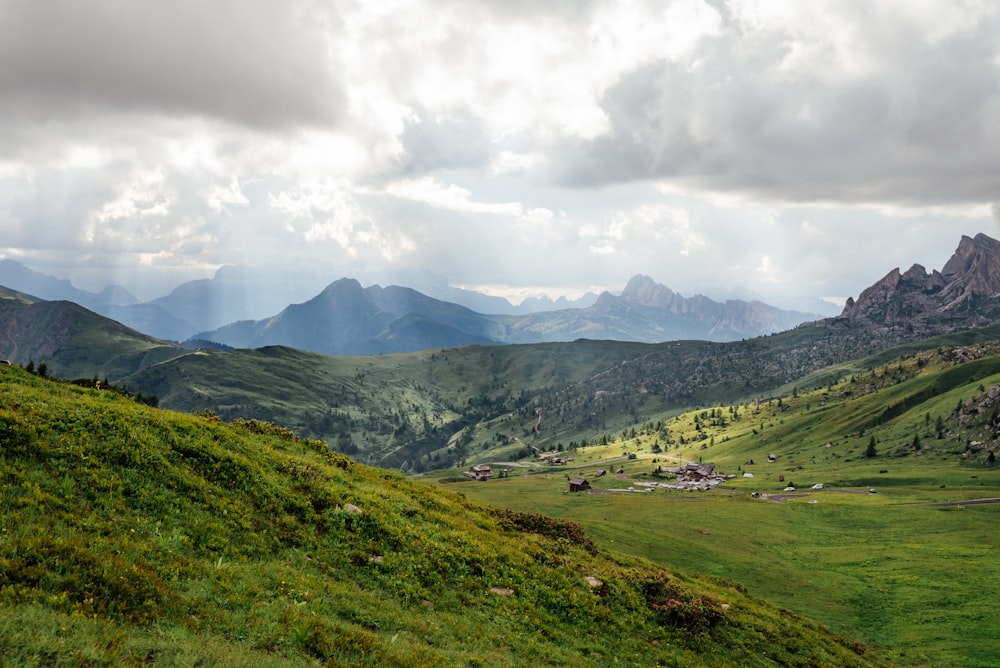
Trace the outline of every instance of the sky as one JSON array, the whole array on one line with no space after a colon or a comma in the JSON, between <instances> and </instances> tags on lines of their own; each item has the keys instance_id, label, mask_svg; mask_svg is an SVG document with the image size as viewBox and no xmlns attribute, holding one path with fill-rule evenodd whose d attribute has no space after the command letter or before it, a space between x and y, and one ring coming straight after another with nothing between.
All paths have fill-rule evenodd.
<instances>
[{"instance_id":1,"label":"sky","mask_svg":"<svg viewBox=\"0 0 1000 668\"><path fill-rule=\"evenodd\" d=\"M895 267L942 268L963 235L1000 235L1000 8L993 0L548 0L292 0L270 1L0 0L0 255L94 290L116 282L146 300L230 264L315 276L325 284L343 276L384 284L437 281L518 299L537 294L576 296L585 291L620 290L632 275L645 274L687 296L760 299L782 306L803 298L838 300L855 295Z\"/></svg>"}]
</instances>

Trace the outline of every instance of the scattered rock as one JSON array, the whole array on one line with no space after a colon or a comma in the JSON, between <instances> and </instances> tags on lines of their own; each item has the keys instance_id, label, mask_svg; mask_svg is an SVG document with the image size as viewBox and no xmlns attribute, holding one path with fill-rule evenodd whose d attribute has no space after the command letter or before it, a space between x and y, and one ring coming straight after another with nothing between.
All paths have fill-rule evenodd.
<instances>
[{"instance_id":1,"label":"scattered rock","mask_svg":"<svg viewBox=\"0 0 1000 668\"><path fill-rule=\"evenodd\" d=\"M347 503L340 509L350 514L363 514L363 512L360 508L353 504Z\"/></svg>"},{"instance_id":2,"label":"scattered rock","mask_svg":"<svg viewBox=\"0 0 1000 668\"><path fill-rule=\"evenodd\" d=\"M495 594L502 596L511 596L514 592L512 589L499 587L490 587L490 591Z\"/></svg>"},{"instance_id":3,"label":"scattered rock","mask_svg":"<svg viewBox=\"0 0 1000 668\"><path fill-rule=\"evenodd\" d=\"M591 576L586 576L585 580L590 586L595 588L603 586L603 582L595 577Z\"/></svg>"}]
</instances>

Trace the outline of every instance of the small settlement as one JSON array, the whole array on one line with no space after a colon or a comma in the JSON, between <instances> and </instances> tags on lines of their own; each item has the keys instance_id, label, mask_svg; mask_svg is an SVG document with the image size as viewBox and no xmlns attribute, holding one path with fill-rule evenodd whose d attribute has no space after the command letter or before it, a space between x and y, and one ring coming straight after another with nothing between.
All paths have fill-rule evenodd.
<instances>
[{"instance_id":1,"label":"small settlement","mask_svg":"<svg viewBox=\"0 0 1000 668\"><path fill-rule=\"evenodd\" d=\"M637 483L646 486L652 486L686 490L706 491L734 477L720 474L715 471L714 464L688 463L682 466L674 467L659 466L653 471L653 475L659 477L674 477L674 482L668 483Z\"/></svg>"},{"instance_id":2,"label":"small settlement","mask_svg":"<svg viewBox=\"0 0 1000 668\"><path fill-rule=\"evenodd\" d=\"M708 491L720 484L736 477L732 475L723 475L715 470L714 464L689 463L677 467L657 466L653 471L653 475L657 477L672 479L668 482L647 481L634 481L634 487L630 487L626 490L605 490L609 491L650 491L654 488L676 489L690 491ZM569 492L591 491L591 486L588 480L583 477L569 478ZM600 469L591 475L596 478L605 476L608 472L604 469Z\"/></svg>"}]
</instances>

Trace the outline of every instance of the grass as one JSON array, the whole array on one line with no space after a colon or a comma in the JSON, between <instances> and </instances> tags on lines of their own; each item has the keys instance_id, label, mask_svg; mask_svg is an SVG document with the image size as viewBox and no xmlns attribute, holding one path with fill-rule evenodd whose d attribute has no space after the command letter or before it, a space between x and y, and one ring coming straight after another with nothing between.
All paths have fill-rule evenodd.
<instances>
[{"instance_id":1,"label":"grass","mask_svg":"<svg viewBox=\"0 0 1000 668\"><path fill-rule=\"evenodd\" d=\"M1000 626L996 614L1000 597L1000 564L993 558L1000 547L1000 505L944 507L925 504L1000 496L1000 471L986 460L998 446L995 411L1000 401L1000 360L993 345L918 353L814 391L765 400L692 412L636 426L636 433L575 451L574 469L529 469L531 475L456 486L474 500L529 512L544 512L583 524L597 543L687 570L741 582L754 595L885 649L903 665L992 666L1000 654ZM651 493L565 494L567 475L585 475L598 490L620 489L649 478L654 462L669 457L715 463L721 470L739 476L711 493L660 491ZM823 482L825 488L779 502L751 498L750 492L778 493L791 482L801 489ZM591 477L596 469L621 467L624 479ZM876 439L876 457L863 456L871 437ZM666 446L667 453L652 454L653 445ZM633 461L621 456L626 451L638 454Z\"/></svg>"},{"instance_id":2,"label":"grass","mask_svg":"<svg viewBox=\"0 0 1000 668\"><path fill-rule=\"evenodd\" d=\"M0 471L4 512L0 523L0 662L6 665L368 665L376 666L625 665L741 666L800 665L889 665L881 654L748 596L737 582L699 577L601 546L598 551L577 525L530 514L496 514L453 492L360 464L272 423L246 420L227 425L210 414L189 415L154 409L115 392L54 382L13 367L0 367Z\"/></svg>"}]
</instances>

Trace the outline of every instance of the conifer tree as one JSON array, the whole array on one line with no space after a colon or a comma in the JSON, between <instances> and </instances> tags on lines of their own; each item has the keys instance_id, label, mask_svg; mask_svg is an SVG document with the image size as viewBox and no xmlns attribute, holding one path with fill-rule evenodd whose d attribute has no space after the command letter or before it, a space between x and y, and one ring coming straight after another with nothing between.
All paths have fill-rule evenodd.
<instances>
[{"instance_id":1,"label":"conifer tree","mask_svg":"<svg viewBox=\"0 0 1000 668\"><path fill-rule=\"evenodd\" d=\"M865 456L869 458L873 458L877 455L876 444L876 440L873 434L870 438L868 445L865 452Z\"/></svg>"}]
</instances>

